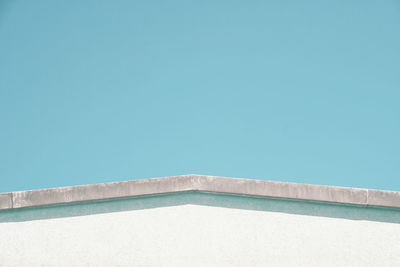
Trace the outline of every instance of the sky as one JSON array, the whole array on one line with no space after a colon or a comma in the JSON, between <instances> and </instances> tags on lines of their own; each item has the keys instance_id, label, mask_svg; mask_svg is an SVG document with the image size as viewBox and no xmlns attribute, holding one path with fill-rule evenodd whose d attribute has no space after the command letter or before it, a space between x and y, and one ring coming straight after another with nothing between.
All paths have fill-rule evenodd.
<instances>
[{"instance_id":1,"label":"sky","mask_svg":"<svg viewBox=\"0 0 400 267\"><path fill-rule=\"evenodd\" d=\"M400 190L400 2L396 0L321 0L301 0L242 1L210 0L88 1L66 0L55 1L1 0L0 5L0 192L23 190L187 174L198 174L392 190Z\"/></svg>"}]
</instances>

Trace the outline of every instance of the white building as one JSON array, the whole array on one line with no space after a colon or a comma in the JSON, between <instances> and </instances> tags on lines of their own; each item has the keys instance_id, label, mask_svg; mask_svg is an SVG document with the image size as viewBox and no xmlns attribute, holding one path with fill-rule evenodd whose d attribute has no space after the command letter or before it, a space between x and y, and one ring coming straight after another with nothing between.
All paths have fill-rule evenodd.
<instances>
[{"instance_id":1,"label":"white building","mask_svg":"<svg viewBox=\"0 0 400 267\"><path fill-rule=\"evenodd\" d=\"M400 266L400 192L313 185L195 175L185 175L172 177L7 193L0 194L0 266L249 266Z\"/></svg>"}]
</instances>

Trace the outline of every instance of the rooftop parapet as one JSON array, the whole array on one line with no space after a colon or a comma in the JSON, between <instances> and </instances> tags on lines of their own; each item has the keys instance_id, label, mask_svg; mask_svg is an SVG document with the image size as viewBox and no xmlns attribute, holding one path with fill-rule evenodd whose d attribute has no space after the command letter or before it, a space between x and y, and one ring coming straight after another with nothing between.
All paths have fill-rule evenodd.
<instances>
[{"instance_id":1,"label":"rooftop parapet","mask_svg":"<svg viewBox=\"0 0 400 267\"><path fill-rule=\"evenodd\" d=\"M215 176L197 175L182 175L168 177L126 181L86 185L44 189L12 192L0 194L0 210L61 204L122 198L148 195L194 191L243 195L260 197L292 199L354 205L361 206L374 206L400 208L400 192L396 191L389 191L355 188L304 184L250 179L219 177Z\"/></svg>"}]
</instances>

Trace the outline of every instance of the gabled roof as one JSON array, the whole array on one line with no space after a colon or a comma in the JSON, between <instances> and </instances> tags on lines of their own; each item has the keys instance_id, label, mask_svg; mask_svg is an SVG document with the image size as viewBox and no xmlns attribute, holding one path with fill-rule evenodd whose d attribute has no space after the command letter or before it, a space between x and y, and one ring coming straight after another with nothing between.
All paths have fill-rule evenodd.
<instances>
[{"instance_id":1,"label":"gabled roof","mask_svg":"<svg viewBox=\"0 0 400 267\"><path fill-rule=\"evenodd\" d=\"M147 195L193 191L245 195L258 197L279 198L326 202L362 206L375 206L400 208L400 192L396 191L389 191L342 187L304 184L272 181L249 179L220 177L201 175L182 175L168 177L136 180L56 188L22 191L0 194L0 209L11 209L78 202L121 198Z\"/></svg>"}]
</instances>

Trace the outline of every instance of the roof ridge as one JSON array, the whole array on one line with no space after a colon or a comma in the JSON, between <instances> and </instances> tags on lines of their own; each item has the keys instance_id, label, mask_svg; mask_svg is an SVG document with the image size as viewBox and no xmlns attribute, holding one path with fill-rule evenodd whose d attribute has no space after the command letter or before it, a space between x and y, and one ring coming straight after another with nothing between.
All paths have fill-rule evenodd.
<instances>
[{"instance_id":1,"label":"roof ridge","mask_svg":"<svg viewBox=\"0 0 400 267\"><path fill-rule=\"evenodd\" d=\"M376 206L400 208L400 192L346 187L318 185L262 180L213 176L205 175L190 174L184 175L113 182L86 185L41 189L22 191L0 194L0 209L13 209L17 208L70 203L75 202L100 200L158 194L184 192L187 191L200 191L216 193L236 194L261 197L293 199L365 206Z\"/></svg>"}]
</instances>

